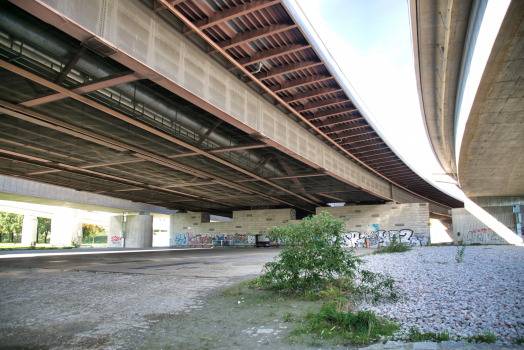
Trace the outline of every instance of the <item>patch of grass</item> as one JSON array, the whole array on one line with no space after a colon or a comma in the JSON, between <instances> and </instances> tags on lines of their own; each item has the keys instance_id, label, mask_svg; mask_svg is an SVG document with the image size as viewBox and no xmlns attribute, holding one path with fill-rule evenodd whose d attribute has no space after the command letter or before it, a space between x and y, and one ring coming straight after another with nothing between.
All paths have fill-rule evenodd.
<instances>
[{"instance_id":1,"label":"patch of grass","mask_svg":"<svg viewBox=\"0 0 524 350\"><path fill-rule=\"evenodd\" d=\"M450 262L437 262L435 263L440 264L446 265Z\"/></svg>"},{"instance_id":2,"label":"patch of grass","mask_svg":"<svg viewBox=\"0 0 524 350\"><path fill-rule=\"evenodd\" d=\"M377 317L373 311L363 311L351 312L346 310L342 310L342 303L338 302L326 302L319 313L308 313L306 316L306 323L294 329L292 333L295 337L304 334L313 334L319 339L337 339L342 341L342 343L350 343L356 345L366 345L378 340L383 337L390 336L400 328L396 322Z\"/></svg>"},{"instance_id":3,"label":"patch of grass","mask_svg":"<svg viewBox=\"0 0 524 350\"><path fill-rule=\"evenodd\" d=\"M498 337L492 332L490 331L486 331L488 332L478 334L467 338L465 339L470 343L495 343L498 339Z\"/></svg>"},{"instance_id":4,"label":"patch of grass","mask_svg":"<svg viewBox=\"0 0 524 350\"><path fill-rule=\"evenodd\" d=\"M393 237L391 241L387 246L378 248L373 254L393 253L405 252L411 250L412 246L407 245L407 244L400 242L397 235L393 235Z\"/></svg>"},{"instance_id":5,"label":"patch of grass","mask_svg":"<svg viewBox=\"0 0 524 350\"><path fill-rule=\"evenodd\" d=\"M446 341L450 340L450 336L448 332L444 331L439 333L430 332L426 333L421 333L417 327L411 327L407 336L407 340L410 342L421 342L426 341L439 342Z\"/></svg>"},{"instance_id":6,"label":"patch of grass","mask_svg":"<svg viewBox=\"0 0 524 350\"><path fill-rule=\"evenodd\" d=\"M520 345L524 344L524 336L519 336L513 339L514 344Z\"/></svg>"},{"instance_id":7,"label":"patch of grass","mask_svg":"<svg viewBox=\"0 0 524 350\"><path fill-rule=\"evenodd\" d=\"M283 321L286 322L290 322L291 320L291 316L292 318L293 314L289 312L286 312L283 317Z\"/></svg>"}]
</instances>

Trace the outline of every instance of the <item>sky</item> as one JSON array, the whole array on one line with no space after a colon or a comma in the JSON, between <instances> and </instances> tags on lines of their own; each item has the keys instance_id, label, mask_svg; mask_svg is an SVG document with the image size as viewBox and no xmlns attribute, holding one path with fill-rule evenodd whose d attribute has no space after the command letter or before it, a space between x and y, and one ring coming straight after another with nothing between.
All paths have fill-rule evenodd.
<instances>
[{"instance_id":1,"label":"sky","mask_svg":"<svg viewBox=\"0 0 524 350\"><path fill-rule=\"evenodd\" d=\"M434 176L444 173L433 153L423 124L416 82L411 35L408 0L296 0L303 12L346 77L368 109L379 130L399 154L421 175L431 180L451 181L447 176ZM462 192L454 185L434 182L434 184L451 194L462 197Z\"/></svg>"}]
</instances>

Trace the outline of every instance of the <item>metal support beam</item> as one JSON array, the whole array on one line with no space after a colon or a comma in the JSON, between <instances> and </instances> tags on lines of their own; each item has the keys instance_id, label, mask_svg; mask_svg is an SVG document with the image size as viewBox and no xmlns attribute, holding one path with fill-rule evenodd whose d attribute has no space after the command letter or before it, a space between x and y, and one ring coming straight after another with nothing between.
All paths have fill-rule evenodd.
<instances>
[{"instance_id":1,"label":"metal support beam","mask_svg":"<svg viewBox=\"0 0 524 350\"><path fill-rule=\"evenodd\" d=\"M356 137L356 136L365 135L372 133L376 133L375 132L371 127L372 126L366 126L364 127L358 127L361 129L347 131L343 131L338 133L334 133L331 137L333 138L331 139L337 140Z\"/></svg>"},{"instance_id":2,"label":"metal support beam","mask_svg":"<svg viewBox=\"0 0 524 350\"><path fill-rule=\"evenodd\" d=\"M86 46L82 46L62 70L57 77L55 81L55 83L60 85L74 67L85 52L88 48Z\"/></svg>"},{"instance_id":3,"label":"metal support beam","mask_svg":"<svg viewBox=\"0 0 524 350\"><path fill-rule=\"evenodd\" d=\"M141 79L139 75L133 72L127 72L125 73L107 77L99 80L89 82L85 84L82 84L69 91L79 94L83 94L113 86L134 81ZM62 93L58 93L38 98L20 103L19 105L26 107L30 107L38 105L55 101L69 97L68 95Z\"/></svg>"},{"instance_id":4,"label":"metal support beam","mask_svg":"<svg viewBox=\"0 0 524 350\"><path fill-rule=\"evenodd\" d=\"M211 134L211 133L215 131L218 126L222 123L222 120L220 118L213 126L209 128L205 134L201 136L199 140L194 144L195 147L199 147Z\"/></svg>"},{"instance_id":5,"label":"metal support beam","mask_svg":"<svg viewBox=\"0 0 524 350\"><path fill-rule=\"evenodd\" d=\"M162 3L157 0L154 0L153 11L156 12L164 10L166 8ZM175 6L187 0L168 0L166 1L170 4L168 5Z\"/></svg>"},{"instance_id":6,"label":"metal support beam","mask_svg":"<svg viewBox=\"0 0 524 350\"><path fill-rule=\"evenodd\" d=\"M272 25L249 31L239 34L230 39L216 43L223 49L228 49L240 45L245 44L258 39L271 35L279 33L298 27L296 24L280 24L276 25ZM216 50L209 53L217 52Z\"/></svg>"},{"instance_id":7,"label":"metal support beam","mask_svg":"<svg viewBox=\"0 0 524 350\"><path fill-rule=\"evenodd\" d=\"M270 156L261 161L256 168L252 171L254 174L258 174L262 169L262 168L274 157Z\"/></svg>"},{"instance_id":8,"label":"metal support beam","mask_svg":"<svg viewBox=\"0 0 524 350\"><path fill-rule=\"evenodd\" d=\"M339 87L330 87L326 88L322 88L309 90L305 92L302 92L296 93L291 96L286 96L282 97L282 100L288 103L290 102L303 100L304 99L317 97L329 94L338 92L343 91L343 89Z\"/></svg>"},{"instance_id":9,"label":"metal support beam","mask_svg":"<svg viewBox=\"0 0 524 350\"><path fill-rule=\"evenodd\" d=\"M333 98L331 99L327 99L310 102L300 106L294 107L295 110L301 112L313 110L320 108L337 104L350 102L351 101L347 99L337 98Z\"/></svg>"},{"instance_id":10,"label":"metal support beam","mask_svg":"<svg viewBox=\"0 0 524 350\"><path fill-rule=\"evenodd\" d=\"M294 88L299 87L313 83L320 82L328 80L333 79L333 77L328 75L317 75L311 76L296 79L288 80L278 85L272 86L268 88L273 92L277 92Z\"/></svg>"},{"instance_id":11,"label":"metal support beam","mask_svg":"<svg viewBox=\"0 0 524 350\"><path fill-rule=\"evenodd\" d=\"M283 65L284 66L273 67L268 71L261 72L253 75L254 77L261 80L266 79L296 71L300 70L314 67L319 66L325 64L322 62L310 60L308 61L304 61L296 63Z\"/></svg>"},{"instance_id":12,"label":"metal support beam","mask_svg":"<svg viewBox=\"0 0 524 350\"><path fill-rule=\"evenodd\" d=\"M349 122L360 121L365 120L365 118L359 115L354 116L356 115L349 114L351 115L346 115L335 117L328 118L324 119L319 119L311 121L316 125L316 126L320 128L329 126L337 124L344 122ZM356 109L352 111L357 111Z\"/></svg>"},{"instance_id":13,"label":"metal support beam","mask_svg":"<svg viewBox=\"0 0 524 350\"><path fill-rule=\"evenodd\" d=\"M319 203L323 203L322 201L315 197L307 193L307 192L298 179L299 178L296 178L294 173L289 166L281 157L277 157L277 159L288 175L293 177L291 178L293 182L298 188L303 195L306 196Z\"/></svg>"},{"instance_id":14,"label":"metal support beam","mask_svg":"<svg viewBox=\"0 0 524 350\"><path fill-rule=\"evenodd\" d=\"M293 45L288 45L270 49L258 51L251 56L243 58L237 60L237 62L244 66L246 66L257 62L274 58L295 52L300 51L304 49L312 47L312 45L308 44L291 44Z\"/></svg>"},{"instance_id":15,"label":"metal support beam","mask_svg":"<svg viewBox=\"0 0 524 350\"><path fill-rule=\"evenodd\" d=\"M347 132L351 130L353 130L365 127L369 127L369 124L366 122L361 121L363 120L359 120L354 122L335 125L329 126L329 129L321 129L328 135L332 133Z\"/></svg>"},{"instance_id":16,"label":"metal support beam","mask_svg":"<svg viewBox=\"0 0 524 350\"><path fill-rule=\"evenodd\" d=\"M195 21L193 24L201 30L211 27L211 26L219 24L254 11L262 9L273 5L282 1L280 0L258 0L247 3L239 5L235 7L231 7L222 11L217 12L210 17L200 20Z\"/></svg>"},{"instance_id":17,"label":"metal support beam","mask_svg":"<svg viewBox=\"0 0 524 350\"><path fill-rule=\"evenodd\" d=\"M133 146L122 143L69 124L19 106L13 105L7 102L0 100L0 111L18 118L32 122L52 129L56 129L93 142L121 151L130 151L136 156L181 171L186 172L204 178L211 178L229 187L233 186L240 190L256 193L272 200L276 200L287 205L295 206L290 203L267 195L263 193L243 187L227 180L218 177L173 161L169 158L156 155ZM224 161L182 141L160 132L155 133L169 139L178 144L182 144L187 148L193 149L199 153L216 159L223 163L228 164ZM93 101L86 99L79 95L76 95L77 99L81 99L82 102L89 102L93 107L109 111L112 115L117 114L129 122L133 122L133 119L120 114L119 112L113 111ZM263 181L271 185L291 194L298 195L267 180L260 178ZM152 132L156 130L143 124L143 128L148 129ZM309 200L300 196L303 200L315 204ZM246 175L250 173L239 167ZM66 92L71 93L68 89L62 89ZM52 83L46 81L42 79L42 82ZM135 121L135 124L141 124ZM251 176L257 176L252 173Z\"/></svg>"},{"instance_id":18,"label":"metal support beam","mask_svg":"<svg viewBox=\"0 0 524 350\"><path fill-rule=\"evenodd\" d=\"M316 112L312 114L309 114L304 116L307 120L311 121L315 119L328 117L344 113L348 113L358 111L353 107L336 107L338 108L333 108L328 110Z\"/></svg>"}]
</instances>

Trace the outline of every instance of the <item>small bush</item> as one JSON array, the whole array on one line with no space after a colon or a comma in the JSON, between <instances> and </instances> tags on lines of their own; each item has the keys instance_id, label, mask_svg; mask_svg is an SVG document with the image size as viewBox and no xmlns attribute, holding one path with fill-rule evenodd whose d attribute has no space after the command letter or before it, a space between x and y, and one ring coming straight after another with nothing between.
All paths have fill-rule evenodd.
<instances>
[{"instance_id":1,"label":"small bush","mask_svg":"<svg viewBox=\"0 0 524 350\"><path fill-rule=\"evenodd\" d=\"M293 334L297 336L306 333L314 334L321 339L340 338L346 340L355 345L366 345L379 339L386 336L392 336L399 328L398 324L392 321L377 317L373 311L366 311L350 312L345 310L341 310L341 304L336 302L328 302L323 305L321 310L318 314L310 313L306 315L307 323L293 330Z\"/></svg>"},{"instance_id":2,"label":"small bush","mask_svg":"<svg viewBox=\"0 0 524 350\"><path fill-rule=\"evenodd\" d=\"M391 241L387 246L383 247L379 247L374 253L375 254L392 253L404 252L408 251L412 249L412 246L408 245L404 243L400 242L397 235L393 235L393 237Z\"/></svg>"},{"instance_id":3,"label":"small bush","mask_svg":"<svg viewBox=\"0 0 524 350\"><path fill-rule=\"evenodd\" d=\"M279 254L277 261L266 263L261 276L254 284L259 288L271 288L291 292L305 293L325 289L327 285L337 283L337 279L350 279L354 278L361 259L356 257L352 250L348 250L343 247L344 242L342 232L346 219L335 220L329 212L325 211L320 214L305 218L298 223L289 223L285 228L273 227L270 231L271 240L279 240L287 244L283 251Z\"/></svg>"},{"instance_id":4,"label":"small bush","mask_svg":"<svg viewBox=\"0 0 524 350\"><path fill-rule=\"evenodd\" d=\"M475 343L495 343L498 339L498 338L493 332L489 331L486 331L488 332L478 334L467 338L466 340L470 343L474 342Z\"/></svg>"}]
</instances>

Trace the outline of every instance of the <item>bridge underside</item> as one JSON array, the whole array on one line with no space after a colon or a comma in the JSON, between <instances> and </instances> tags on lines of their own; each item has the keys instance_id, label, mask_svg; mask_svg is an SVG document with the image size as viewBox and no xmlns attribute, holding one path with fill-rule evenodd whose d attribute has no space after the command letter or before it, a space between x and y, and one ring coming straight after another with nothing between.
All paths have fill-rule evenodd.
<instances>
[{"instance_id":1,"label":"bridge underside","mask_svg":"<svg viewBox=\"0 0 524 350\"><path fill-rule=\"evenodd\" d=\"M158 77L147 77L131 69L119 60L107 57L115 53L97 51L95 43L87 45L5 1L0 0L4 12L0 17L0 174L109 196L171 209L197 211L229 216L235 210L258 208L295 208L299 218L328 203L341 202L360 204L378 204L393 200L428 201L383 180L373 182L362 175L363 184L354 183L323 168L256 133L246 132L249 128L225 121L222 115L196 105L190 93L183 97L160 84ZM458 201L434 189L423 193L448 207L462 205ZM401 178L406 166L395 160L387 168ZM447 215L447 208L432 203L436 212ZM407 188L411 183L416 188L420 178L412 181L410 175L405 178ZM314 102L305 114L318 110ZM357 161L341 158L355 168ZM383 156L372 151L374 161ZM322 91L330 91L329 87L317 86ZM363 128L367 130L370 126L358 126L355 132ZM342 106L333 105L334 111ZM294 110L305 109L297 105ZM315 137L321 140L322 133ZM395 166L403 169L396 172Z\"/></svg>"},{"instance_id":2,"label":"bridge underside","mask_svg":"<svg viewBox=\"0 0 524 350\"><path fill-rule=\"evenodd\" d=\"M50 57L46 65L39 57L20 54L21 42L4 31L0 52L2 67L0 72L0 174L111 196L173 209L182 209L228 215L234 210L256 207L293 207L309 212L329 202L381 203L384 199L367 193L322 173L251 137L246 133L168 91L148 79L138 79L127 68L108 58L103 58L89 51L84 52L83 56L113 70L112 76L101 79L80 73L86 83L65 76L60 85L54 84L61 75L49 65L60 57ZM181 126L176 120L177 112L182 117L191 117L200 122L200 127L221 134L225 142L220 145L202 135ZM158 118L154 113L154 108L128 93L130 87L151 99L168 106L175 112L175 121ZM75 98L56 93L60 89L91 91ZM65 42L73 40L54 28L45 28L46 32ZM195 143L202 145L199 150L195 150ZM36 46L25 42L26 48Z\"/></svg>"}]
</instances>

